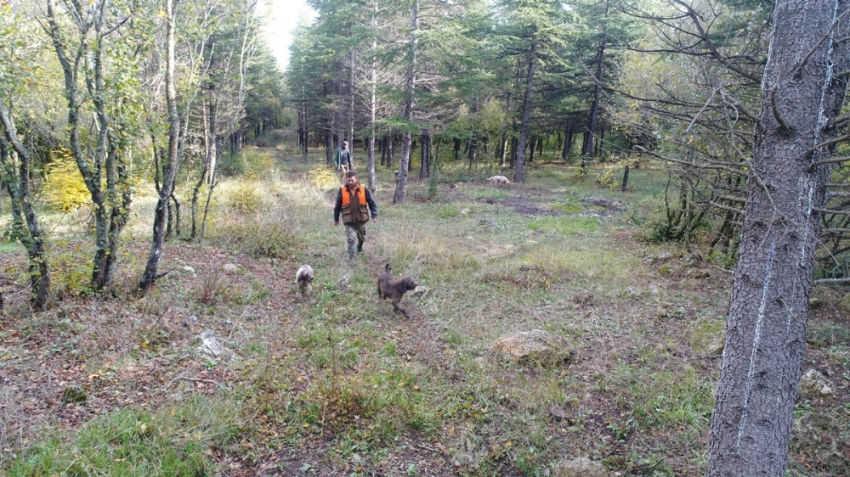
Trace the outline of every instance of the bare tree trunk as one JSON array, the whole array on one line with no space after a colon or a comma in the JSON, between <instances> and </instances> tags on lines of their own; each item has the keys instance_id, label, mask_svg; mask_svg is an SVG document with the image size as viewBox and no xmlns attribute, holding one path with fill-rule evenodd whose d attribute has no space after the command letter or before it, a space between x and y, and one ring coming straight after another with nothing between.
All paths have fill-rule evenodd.
<instances>
[{"instance_id":1,"label":"bare tree trunk","mask_svg":"<svg viewBox=\"0 0 850 477\"><path fill-rule=\"evenodd\" d=\"M421 155L420 174L420 178L426 178L430 177L430 148L430 134L428 130L423 130L421 137Z\"/></svg>"},{"instance_id":2,"label":"bare tree trunk","mask_svg":"<svg viewBox=\"0 0 850 477\"><path fill-rule=\"evenodd\" d=\"M419 25L419 0L414 0L413 4L412 19L411 23L412 29L409 46L410 63L408 69L405 91L405 104L402 116L408 122L412 120L414 104L414 93L416 70L417 44L417 32ZM411 150L412 136L408 126L404 131L402 139L402 148L397 177L395 193L393 199L393 203L403 203L406 198L406 193L408 178L408 173L411 157Z\"/></svg>"},{"instance_id":3,"label":"bare tree trunk","mask_svg":"<svg viewBox=\"0 0 850 477\"><path fill-rule=\"evenodd\" d=\"M158 265L162 252L162 245L164 237L163 227L167 217L167 205L174 188L174 183L179 166L178 159L178 147L180 128L180 118L177 111L175 82L174 78L175 60L174 56L175 44L175 16L174 7L177 0L164 0L166 17L166 35L167 47L165 80L166 86L166 100L169 119L169 136L166 161L163 165L163 181L159 193L154 219L152 245L144 273L138 287L139 293L144 294L152 287L158 277L157 272Z\"/></svg>"},{"instance_id":4,"label":"bare tree trunk","mask_svg":"<svg viewBox=\"0 0 850 477\"><path fill-rule=\"evenodd\" d=\"M536 32L532 33L531 50L529 54L527 75L526 76L526 87L522 117L520 127L520 133L516 156L514 178L514 182L524 182L524 174L525 152L527 142L531 104L531 99L537 52L537 41Z\"/></svg>"},{"instance_id":5,"label":"bare tree trunk","mask_svg":"<svg viewBox=\"0 0 850 477\"><path fill-rule=\"evenodd\" d=\"M370 130L370 136L368 150L368 188L374 192L377 186L376 181L375 158L375 139L376 141L375 127L377 103L376 95L377 77L377 43L378 27L377 17L379 10L379 5L378 0L373 1L373 11L371 19L371 23L373 30L372 54L374 55L372 59L370 72L371 78L370 113L371 113Z\"/></svg>"},{"instance_id":6,"label":"bare tree trunk","mask_svg":"<svg viewBox=\"0 0 850 477\"><path fill-rule=\"evenodd\" d=\"M727 335L711 428L708 467L708 476L783 476L805 346L809 299L813 281L814 253L830 165L820 162L830 157L838 131L830 121L838 115L844 99L848 79L838 73L850 70L850 52L841 41L850 24L846 14L847 0L786 0L776 2L770 52L762 82L761 110L755 132L753 161L751 167L741 240L727 320Z\"/></svg>"},{"instance_id":7,"label":"bare tree trunk","mask_svg":"<svg viewBox=\"0 0 850 477\"><path fill-rule=\"evenodd\" d=\"M585 131L582 152L582 160L581 167L583 175L585 174L588 166L593 156L593 147L594 143L593 138L597 124L600 96L601 98L601 83L605 50L606 46L606 32L605 23L603 23L602 38L599 47L596 59L596 65L594 95L594 99L591 106L590 115L587 130ZM606 15L608 12L608 4L606 0Z\"/></svg>"}]
</instances>

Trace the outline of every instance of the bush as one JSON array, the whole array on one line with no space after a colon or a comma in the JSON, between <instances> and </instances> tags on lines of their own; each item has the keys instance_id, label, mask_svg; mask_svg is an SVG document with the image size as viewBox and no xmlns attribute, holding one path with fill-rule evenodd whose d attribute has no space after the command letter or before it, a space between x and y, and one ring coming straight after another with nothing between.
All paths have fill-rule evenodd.
<instances>
[{"instance_id":1,"label":"bush","mask_svg":"<svg viewBox=\"0 0 850 477\"><path fill-rule=\"evenodd\" d=\"M61 148L51 152L51 162L46 169L46 178L44 186L44 194L46 201L50 206L67 213L72 212L90 201L90 194L69 149Z\"/></svg>"},{"instance_id":2,"label":"bush","mask_svg":"<svg viewBox=\"0 0 850 477\"><path fill-rule=\"evenodd\" d=\"M324 190L338 187L340 183L339 179L335 171L331 168L319 164L310 171L309 176L310 183L316 187L316 188Z\"/></svg>"},{"instance_id":3,"label":"bush","mask_svg":"<svg viewBox=\"0 0 850 477\"><path fill-rule=\"evenodd\" d=\"M240 212L257 212L263 207L263 198L258 191L257 187L250 183L240 183L226 193L226 203L230 209Z\"/></svg>"},{"instance_id":4,"label":"bush","mask_svg":"<svg viewBox=\"0 0 850 477\"><path fill-rule=\"evenodd\" d=\"M256 257L281 258L291 257L302 246L302 241L293 229L294 221L285 214L281 214L275 217L264 215L259 215L247 219L243 217L232 217L219 224L215 231L215 235L230 246L244 251Z\"/></svg>"},{"instance_id":5,"label":"bush","mask_svg":"<svg viewBox=\"0 0 850 477\"><path fill-rule=\"evenodd\" d=\"M274 168L274 162L270 155L266 153L262 153L255 147L247 147L235 155L225 154L220 159L217 173L224 176L231 177L244 175L254 178L261 178Z\"/></svg>"}]
</instances>

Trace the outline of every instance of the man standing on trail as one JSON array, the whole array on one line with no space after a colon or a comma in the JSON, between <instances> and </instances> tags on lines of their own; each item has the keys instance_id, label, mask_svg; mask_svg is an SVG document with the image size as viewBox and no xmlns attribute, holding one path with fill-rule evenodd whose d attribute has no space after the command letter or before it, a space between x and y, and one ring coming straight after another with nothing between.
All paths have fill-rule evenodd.
<instances>
[{"instance_id":1,"label":"man standing on trail","mask_svg":"<svg viewBox=\"0 0 850 477\"><path fill-rule=\"evenodd\" d=\"M355 237L357 241L357 252L362 252L366 232L365 225L370 219L375 223L377 219L377 207L371 192L365 187L358 183L355 171L350 170L346 174L345 185L340 188L336 200L334 211L334 220L335 226L339 225L340 212L342 212L342 220L345 227L350 266L354 266L355 258Z\"/></svg>"},{"instance_id":2,"label":"man standing on trail","mask_svg":"<svg viewBox=\"0 0 850 477\"><path fill-rule=\"evenodd\" d=\"M348 171L352 170L352 159L351 152L348 148L348 141L343 140L342 144L337 150L334 157L334 163L337 170L342 170L344 175Z\"/></svg>"}]
</instances>

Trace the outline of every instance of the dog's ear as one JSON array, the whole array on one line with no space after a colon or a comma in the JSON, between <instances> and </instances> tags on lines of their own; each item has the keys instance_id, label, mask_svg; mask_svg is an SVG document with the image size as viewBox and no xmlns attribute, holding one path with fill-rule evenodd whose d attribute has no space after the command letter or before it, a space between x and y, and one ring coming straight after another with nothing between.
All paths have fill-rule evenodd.
<instances>
[{"instance_id":1,"label":"dog's ear","mask_svg":"<svg viewBox=\"0 0 850 477\"><path fill-rule=\"evenodd\" d=\"M385 266L385 270L386 272L390 272L391 270L391 265L389 261Z\"/></svg>"}]
</instances>

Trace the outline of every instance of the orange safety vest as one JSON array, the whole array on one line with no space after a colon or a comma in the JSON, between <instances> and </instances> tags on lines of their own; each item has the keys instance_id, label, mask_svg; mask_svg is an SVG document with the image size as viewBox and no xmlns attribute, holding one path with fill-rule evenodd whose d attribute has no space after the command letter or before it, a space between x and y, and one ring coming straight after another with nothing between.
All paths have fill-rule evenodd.
<instances>
[{"instance_id":1,"label":"orange safety vest","mask_svg":"<svg viewBox=\"0 0 850 477\"><path fill-rule=\"evenodd\" d=\"M351 207L351 193L347 190L347 186L341 186L342 210L342 220L344 224L350 224L368 222L370 215L367 203L365 189L362 185L358 185L356 192L358 199L359 207Z\"/></svg>"},{"instance_id":2,"label":"orange safety vest","mask_svg":"<svg viewBox=\"0 0 850 477\"><path fill-rule=\"evenodd\" d=\"M358 185L358 189L356 190L358 197L358 201L361 206L367 205L365 190L363 187ZM350 193L346 193L347 191L347 186L341 187L342 194L342 207L344 208L350 206Z\"/></svg>"}]
</instances>

